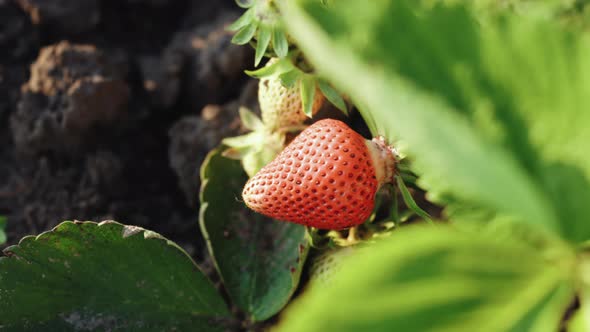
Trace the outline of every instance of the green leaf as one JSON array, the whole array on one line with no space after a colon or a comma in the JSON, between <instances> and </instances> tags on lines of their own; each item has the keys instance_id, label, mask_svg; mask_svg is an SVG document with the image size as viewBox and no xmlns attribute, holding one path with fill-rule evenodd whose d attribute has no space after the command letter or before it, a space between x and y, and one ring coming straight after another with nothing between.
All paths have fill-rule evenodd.
<instances>
[{"instance_id":1,"label":"green leaf","mask_svg":"<svg viewBox=\"0 0 590 332\"><path fill-rule=\"evenodd\" d=\"M7 248L0 260L0 310L2 314L1 325L9 330L19 330L83 331L89 329L119 331L156 331L189 330L195 326L200 326L202 331L224 331L223 321L231 318L225 304L211 283L182 249L158 234L135 226L127 226L111 221L106 221L98 224L91 222L64 222L49 232L23 238L18 245Z\"/></svg>"},{"instance_id":2,"label":"green leaf","mask_svg":"<svg viewBox=\"0 0 590 332\"><path fill-rule=\"evenodd\" d=\"M5 231L6 225L7 220L5 216L0 216L0 245L6 243L7 239Z\"/></svg>"},{"instance_id":3,"label":"green leaf","mask_svg":"<svg viewBox=\"0 0 590 332\"><path fill-rule=\"evenodd\" d=\"M240 30L251 23L252 23L254 15L254 9L250 9L246 11L246 12L230 25L227 28L227 30L232 31L238 31Z\"/></svg>"},{"instance_id":4,"label":"green leaf","mask_svg":"<svg viewBox=\"0 0 590 332\"><path fill-rule=\"evenodd\" d=\"M320 90L325 97L336 107L346 115L348 115L348 110L346 104L344 100L338 92L331 87L329 83L324 80L318 80L318 85Z\"/></svg>"},{"instance_id":5,"label":"green leaf","mask_svg":"<svg viewBox=\"0 0 590 332\"><path fill-rule=\"evenodd\" d=\"M284 31L282 27L274 27L272 34L272 43L274 51L279 58L287 57L289 45Z\"/></svg>"},{"instance_id":6,"label":"green leaf","mask_svg":"<svg viewBox=\"0 0 590 332\"><path fill-rule=\"evenodd\" d=\"M575 295L568 283L571 271L561 267L572 263L574 256L571 252L551 263L537 251L516 242L499 241L484 233L463 233L445 227L411 226L399 229L395 234L374 245L363 248L346 260L338 274L334 276L330 284L311 288L287 309L277 330L282 332L293 331L403 331L407 332L470 331L525 331L548 332L557 330L563 313Z\"/></svg>"},{"instance_id":7,"label":"green leaf","mask_svg":"<svg viewBox=\"0 0 590 332\"><path fill-rule=\"evenodd\" d=\"M340 0L328 10L313 0L283 3L286 25L313 65L361 108L362 115L373 132L398 142L406 154L414 160L423 186L439 203L474 207L493 215L508 216L548 228L577 243L590 238L590 225L587 221L590 209L590 154L586 153L590 145L590 112L585 111L590 107L590 42L588 36L577 36L551 21L535 17L507 15L490 18L483 25L477 22L468 5L446 5L422 6L423 2L403 0L377 0L369 6L355 0Z\"/></svg>"},{"instance_id":8,"label":"green leaf","mask_svg":"<svg viewBox=\"0 0 590 332\"><path fill-rule=\"evenodd\" d=\"M256 21L252 21L247 25L243 27L236 33L232 39L232 43L239 45L244 45L246 44L253 38L258 27L258 25Z\"/></svg>"},{"instance_id":9,"label":"green leaf","mask_svg":"<svg viewBox=\"0 0 590 332\"><path fill-rule=\"evenodd\" d=\"M310 118L314 115L312 113L313 111L313 105L315 97L316 91L316 80L314 76L309 74L302 74L300 82L300 91L303 110L306 115Z\"/></svg>"},{"instance_id":10,"label":"green leaf","mask_svg":"<svg viewBox=\"0 0 590 332\"><path fill-rule=\"evenodd\" d=\"M247 178L239 162L222 157L218 149L211 152L202 166L201 173L202 182L201 195L200 225L208 244L209 249L215 261L216 267L234 304L248 315L251 320L258 321L264 320L274 315L286 304L298 285L302 267L308 250L304 226L271 220L248 209L241 200L241 191Z\"/></svg>"},{"instance_id":11,"label":"green leaf","mask_svg":"<svg viewBox=\"0 0 590 332\"><path fill-rule=\"evenodd\" d=\"M266 53L267 50L270 43L271 38L272 28L264 26L261 26L258 30L258 34L256 47L255 54L255 66L258 66L260 62Z\"/></svg>"}]
</instances>

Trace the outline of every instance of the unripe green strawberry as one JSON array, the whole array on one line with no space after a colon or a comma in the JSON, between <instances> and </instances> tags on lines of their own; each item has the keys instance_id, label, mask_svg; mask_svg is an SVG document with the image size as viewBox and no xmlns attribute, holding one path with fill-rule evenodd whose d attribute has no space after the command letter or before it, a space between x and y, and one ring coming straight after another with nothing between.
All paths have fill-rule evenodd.
<instances>
[{"instance_id":1,"label":"unripe green strawberry","mask_svg":"<svg viewBox=\"0 0 590 332\"><path fill-rule=\"evenodd\" d=\"M294 84L290 87L283 86L282 82L278 75L265 77L260 80L258 94L262 120L267 127L273 130L303 125L302 124L308 118L304 112L301 97L301 90L299 84ZM316 114L323 104L325 100L324 96L317 88L313 99L312 114ZM267 66L273 63L272 59Z\"/></svg>"},{"instance_id":2,"label":"unripe green strawberry","mask_svg":"<svg viewBox=\"0 0 590 332\"><path fill-rule=\"evenodd\" d=\"M317 122L303 131L270 163L264 167L246 183L242 195L247 206L258 212L279 220L292 222L323 229L343 229L361 224L371 215L375 202L375 195L381 184L392 181L395 165L395 159L392 150L380 140L366 140L341 121L328 119Z\"/></svg>"},{"instance_id":3,"label":"unripe green strawberry","mask_svg":"<svg viewBox=\"0 0 590 332\"><path fill-rule=\"evenodd\" d=\"M325 251L314 257L310 267L310 282L314 284L324 285L328 285L343 266L346 259L357 251L356 246L350 246L348 247L343 247Z\"/></svg>"}]
</instances>

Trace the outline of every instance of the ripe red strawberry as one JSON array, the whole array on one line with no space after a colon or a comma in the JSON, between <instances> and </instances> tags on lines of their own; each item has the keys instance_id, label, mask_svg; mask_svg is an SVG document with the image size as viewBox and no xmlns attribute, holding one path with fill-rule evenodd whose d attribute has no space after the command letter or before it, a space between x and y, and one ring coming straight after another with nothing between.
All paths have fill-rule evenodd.
<instances>
[{"instance_id":1,"label":"ripe red strawberry","mask_svg":"<svg viewBox=\"0 0 590 332\"><path fill-rule=\"evenodd\" d=\"M270 163L264 167L246 183L242 195L247 206L258 212L279 220L288 221L323 229L342 229L362 224L370 215L374 206L375 195L381 184L392 181L395 164L394 153L380 139L366 140L339 120L326 119L317 122L303 131Z\"/></svg>"}]
</instances>

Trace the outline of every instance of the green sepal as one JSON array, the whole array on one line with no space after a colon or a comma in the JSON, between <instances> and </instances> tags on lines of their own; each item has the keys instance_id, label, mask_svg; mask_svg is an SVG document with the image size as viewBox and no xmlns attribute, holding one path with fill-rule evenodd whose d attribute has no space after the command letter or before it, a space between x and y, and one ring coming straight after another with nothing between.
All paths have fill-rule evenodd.
<instances>
[{"instance_id":1,"label":"green sepal","mask_svg":"<svg viewBox=\"0 0 590 332\"><path fill-rule=\"evenodd\" d=\"M246 128L250 130L255 131L264 127L264 125L261 119L254 113L248 109L244 107L240 107L239 112L240 119L243 124Z\"/></svg>"},{"instance_id":2,"label":"green sepal","mask_svg":"<svg viewBox=\"0 0 590 332\"><path fill-rule=\"evenodd\" d=\"M253 71L246 70L245 73L251 77L259 79L275 75L279 75L286 72L294 69L295 67L288 58L282 58L272 64Z\"/></svg>"},{"instance_id":3,"label":"green sepal","mask_svg":"<svg viewBox=\"0 0 590 332\"><path fill-rule=\"evenodd\" d=\"M400 176L396 176L396 182L401 194L404 201L408 208L413 211L417 215L429 223L433 223L433 222L429 214L421 208L418 205L413 198L403 180Z\"/></svg>"},{"instance_id":4,"label":"green sepal","mask_svg":"<svg viewBox=\"0 0 590 332\"><path fill-rule=\"evenodd\" d=\"M326 98L332 104L346 115L349 115L346 103L339 93L327 82L324 80L319 79L318 82L319 89Z\"/></svg>"},{"instance_id":5,"label":"green sepal","mask_svg":"<svg viewBox=\"0 0 590 332\"><path fill-rule=\"evenodd\" d=\"M254 10L250 9L246 11L246 12L230 25L226 28L229 31L238 31L248 25L253 21L254 14Z\"/></svg>"},{"instance_id":6,"label":"green sepal","mask_svg":"<svg viewBox=\"0 0 590 332\"><path fill-rule=\"evenodd\" d=\"M300 81L300 91L303 108L304 113L310 118L312 117L313 105L314 100L316 91L316 79L313 75L307 74L303 74Z\"/></svg>"},{"instance_id":7,"label":"green sepal","mask_svg":"<svg viewBox=\"0 0 590 332\"><path fill-rule=\"evenodd\" d=\"M263 127L242 136L224 138L221 143L229 148L222 152L222 156L235 160L241 160L243 168L250 178L260 170L260 169L274 159L283 148L285 140L285 134L282 132L269 132Z\"/></svg>"},{"instance_id":8,"label":"green sepal","mask_svg":"<svg viewBox=\"0 0 590 332\"><path fill-rule=\"evenodd\" d=\"M255 66L258 66L260 62L266 53L271 40L272 28L265 26L259 26L256 46L255 51Z\"/></svg>"},{"instance_id":9,"label":"green sepal","mask_svg":"<svg viewBox=\"0 0 590 332\"><path fill-rule=\"evenodd\" d=\"M236 33L232 39L232 43L239 45L244 45L248 43L253 37L258 27L258 22L254 21L253 21L243 27Z\"/></svg>"},{"instance_id":10,"label":"green sepal","mask_svg":"<svg viewBox=\"0 0 590 332\"><path fill-rule=\"evenodd\" d=\"M279 27L273 27L272 34L272 41L273 49L275 53L279 58L283 58L287 56L288 52L289 45L284 30Z\"/></svg>"},{"instance_id":11,"label":"green sepal","mask_svg":"<svg viewBox=\"0 0 590 332\"><path fill-rule=\"evenodd\" d=\"M299 69L295 68L295 69L285 72L279 75L279 80L280 78L281 84L285 87L290 88L292 87L300 80L302 73Z\"/></svg>"},{"instance_id":12,"label":"green sepal","mask_svg":"<svg viewBox=\"0 0 590 332\"><path fill-rule=\"evenodd\" d=\"M243 157L250 151L250 147L238 148L233 148L231 147L226 149L221 153L223 157L234 160L242 160Z\"/></svg>"},{"instance_id":13,"label":"green sepal","mask_svg":"<svg viewBox=\"0 0 590 332\"><path fill-rule=\"evenodd\" d=\"M254 131L247 134L239 136L233 137L227 137L222 140L222 144L234 148L241 148L253 146L253 147L261 145L264 143L264 137L265 135L263 131Z\"/></svg>"},{"instance_id":14,"label":"green sepal","mask_svg":"<svg viewBox=\"0 0 590 332\"><path fill-rule=\"evenodd\" d=\"M255 4L256 0L237 0L235 1L237 5L238 6L242 8L250 8Z\"/></svg>"}]
</instances>

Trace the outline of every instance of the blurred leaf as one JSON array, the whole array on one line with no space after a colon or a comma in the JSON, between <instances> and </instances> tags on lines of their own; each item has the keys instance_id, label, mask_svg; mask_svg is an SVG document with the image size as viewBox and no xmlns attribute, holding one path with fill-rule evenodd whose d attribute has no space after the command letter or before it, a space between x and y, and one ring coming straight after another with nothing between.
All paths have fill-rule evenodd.
<instances>
[{"instance_id":1,"label":"blurred leaf","mask_svg":"<svg viewBox=\"0 0 590 332\"><path fill-rule=\"evenodd\" d=\"M334 276L330 284L310 288L288 308L280 323L278 331L340 331L402 331L406 332L463 331L519 331L552 332L557 331L563 312L575 295L568 283L570 270L566 268L575 260L572 252L551 263L537 251L513 242L499 241L484 233L463 233L444 227L412 226L399 229L392 236L366 248L362 248L346 260L338 274Z\"/></svg>"},{"instance_id":2,"label":"blurred leaf","mask_svg":"<svg viewBox=\"0 0 590 332\"><path fill-rule=\"evenodd\" d=\"M304 113L310 118L313 116L312 111L313 111L313 107L316 91L316 80L314 76L310 74L302 74L300 81L300 88L301 100Z\"/></svg>"},{"instance_id":3,"label":"blurred leaf","mask_svg":"<svg viewBox=\"0 0 590 332\"><path fill-rule=\"evenodd\" d=\"M252 21L247 25L243 27L236 33L232 39L232 43L239 45L243 45L247 43L253 38L256 31L258 27L258 25L256 21Z\"/></svg>"},{"instance_id":4,"label":"blurred leaf","mask_svg":"<svg viewBox=\"0 0 590 332\"><path fill-rule=\"evenodd\" d=\"M453 5L422 6L423 1L377 0L370 6L354 0L339 0L328 10L314 0L284 2L285 19L290 31L314 66L342 91L350 95L375 135L380 134L397 143L415 162L417 172L421 175L420 185L428 190L430 197L444 204L471 206L492 215L505 215L550 228L575 243L590 239L590 225L586 219L590 212L590 154L586 153L590 147L590 112L585 111L590 107L590 43L587 36L577 36L549 20L526 16L504 15L489 19L483 24L478 24L467 6Z\"/></svg>"},{"instance_id":5,"label":"blurred leaf","mask_svg":"<svg viewBox=\"0 0 590 332\"><path fill-rule=\"evenodd\" d=\"M323 80L319 80L318 83L319 89L328 100L331 103L346 115L348 115L348 110L346 104L343 99L338 92L331 87L330 84Z\"/></svg>"},{"instance_id":6,"label":"blurred leaf","mask_svg":"<svg viewBox=\"0 0 590 332\"><path fill-rule=\"evenodd\" d=\"M255 52L255 66L258 66L260 62L264 56L267 50L270 43L271 38L272 28L264 26L261 26L258 30L257 42Z\"/></svg>"},{"instance_id":7,"label":"blurred leaf","mask_svg":"<svg viewBox=\"0 0 590 332\"><path fill-rule=\"evenodd\" d=\"M17 246L12 246L4 250L5 257L0 257L0 325L12 331L30 330L71 331L103 330L116 331L159 331L188 330L198 325L202 331L224 331L223 321L231 318L225 304L213 286L186 253L176 245L156 233L133 226L127 226L111 221L99 223L89 222L64 222L49 232L23 238Z\"/></svg>"},{"instance_id":8,"label":"blurred leaf","mask_svg":"<svg viewBox=\"0 0 590 332\"><path fill-rule=\"evenodd\" d=\"M246 313L251 320L258 321L264 320L274 315L286 304L298 285L302 267L308 250L304 227L296 224L274 221L252 211L245 206L241 200L241 191L247 178L238 162L222 157L218 149L211 152L202 166L201 173L202 182L201 195L200 225L226 289L235 305Z\"/></svg>"}]
</instances>

